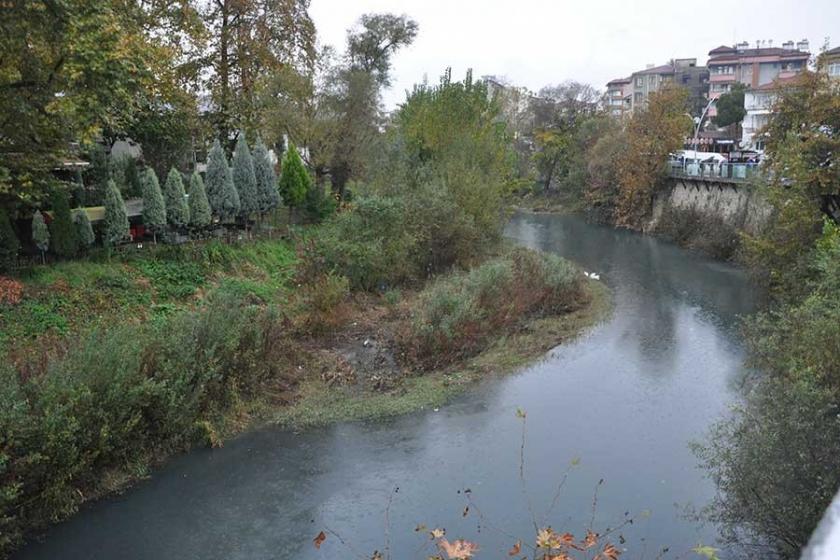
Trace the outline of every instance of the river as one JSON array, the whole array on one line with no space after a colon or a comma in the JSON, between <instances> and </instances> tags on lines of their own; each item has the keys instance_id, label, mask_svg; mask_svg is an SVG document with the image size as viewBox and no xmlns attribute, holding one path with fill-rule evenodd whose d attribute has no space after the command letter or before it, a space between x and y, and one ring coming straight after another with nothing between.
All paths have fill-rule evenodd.
<instances>
[{"instance_id":1,"label":"river","mask_svg":"<svg viewBox=\"0 0 840 560\"><path fill-rule=\"evenodd\" d=\"M628 558L653 558L664 545L676 556L700 542L713 544L717 530L686 515L686 510L706 504L715 491L688 447L737 400L745 372L736 318L754 309L754 294L743 273L651 237L589 224L574 216L516 214L507 228L507 235L520 244L560 254L599 274L614 294L614 313L606 322L516 374L484 384L440 410L427 410L387 421L345 424L299 433L269 428L246 434L217 449L202 449L172 460L167 466L124 494L91 505L15 555L19 559L298 559L371 557L372 551L390 549L393 559L416 558L425 538L414 530L420 524L445 527L449 538L465 537L481 543L479 558L505 557L515 535L532 540L531 514L519 478L522 421L516 417L517 407L527 411L524 484L540 523L566 470L574 462L557 504L544 523L582 535L594 514L594 528L601 530L621 522L628 511L636 522L621 530ZM327 527L347 541L344 545L331 533L318 551L311 538ZM463 516L466 488L475 505Z\"/></svg>"}]
</instances>

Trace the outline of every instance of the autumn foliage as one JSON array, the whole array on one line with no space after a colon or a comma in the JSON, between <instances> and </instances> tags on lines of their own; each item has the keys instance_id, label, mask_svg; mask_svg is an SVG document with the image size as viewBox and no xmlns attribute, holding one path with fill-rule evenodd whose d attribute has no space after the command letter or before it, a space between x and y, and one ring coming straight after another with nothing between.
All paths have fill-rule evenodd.
<instances>
[{"instance_id":1,"label":"autumn foliage","mask_svg":"<svg viewBox=\"0 0 840 560\"><path fill-rule=\"evenodd\" d=\"M650 215L654 192L662 183L665 178L665 164L669 154L680 148L691 127L691 122L687 113L688 93L684 88L668 87L651 94L647 106L633 114L628 123L625 135L626 149L618 169L618 180L619 188L615 218L619 225L637 228L642 226L643 220Z\"/></svg>"},{"instance_id":2,"label":"autumn foliage","mask_svg":"<svg viewBox=\"0 0 840 560\"><path fill-rule=\"evenodd\" d=\"M11 305L15 305L20 302L23 294L23 286L21 282L8 277L0 276L0 304Z\"/></svg>"}]
</instances>

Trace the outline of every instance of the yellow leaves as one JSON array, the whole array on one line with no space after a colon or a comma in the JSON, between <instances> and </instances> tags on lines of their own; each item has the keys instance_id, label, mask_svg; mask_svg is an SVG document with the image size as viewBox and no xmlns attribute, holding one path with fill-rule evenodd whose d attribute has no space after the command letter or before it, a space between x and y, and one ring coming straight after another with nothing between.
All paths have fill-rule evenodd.
<instances>
[{"instance_id":1,"label":"yellow leaves","mask_svg":"<svg viewBox=\"0 0 840 560\"><path fill-rule=\"evenodd\" d=\"M324 531L320 531L318 535L313 539L313 543L316 549L320 549L321 544L326 540L326 535Z\"/></svg>"},{"instance_id":2,"label":"yellow leaves","mask_svg":"<svg viewBox=\"0 0 840 560\"><path fill-rule=\"evenodd\" d=\"M471 558L478 550L478 545L474 543L464 540L457 540L451 543L444 538L441 538L438 545L442 552L444 552L449 560L463 560Z\"/></svg>"},{"instance_id":3,"label":"yellow leaves","mask_svg":"<svg viewBox=\"0 0 840 560\"><path fill-rule=\"evenodd\" d=\"M698 544L698 546L692 549L692 552L701 556L709 560L719 560L717 555L718 549L710 546Z\"/></svg>"}]
</instances>

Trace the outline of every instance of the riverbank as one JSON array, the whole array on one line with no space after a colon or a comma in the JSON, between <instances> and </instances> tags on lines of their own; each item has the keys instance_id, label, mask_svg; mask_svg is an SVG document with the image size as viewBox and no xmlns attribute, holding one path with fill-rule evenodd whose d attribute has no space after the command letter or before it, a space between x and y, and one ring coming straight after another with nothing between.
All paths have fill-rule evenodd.
<instances>
[{"instance_id":1,"label":"riverbank","mask_svg":"<svg viewBox=\"0 0 840 560\"><path fill-rule=\"evenodd\" d=\"M221 446L226 439L256 426L275 422L294 430L339 421L389 416L443 403L479 379L508 372L590 326L606 313L609 299L603 286L584 279L579 270L561 259L520 249L491 259L468 271L443 275L418 288L391 289L383 293L348 290L345 278L329 274L300 281L306 266L287 240L266 240L234 246L216 243L177 248L163 248L110 261L81 261L39 269L21 281L21 295L14 303L3 303L3 399L2 494L5 516L0 522L4 537L0 549L9 550L26 534L74 514L82 504L126 488L171 457L198 445ZM431 365L422 359L433 348L445 361ZM423 314L438 301L449 302L432 318ZM469 333L466 339L448 333Z\"/></svg>"}]
</instances>

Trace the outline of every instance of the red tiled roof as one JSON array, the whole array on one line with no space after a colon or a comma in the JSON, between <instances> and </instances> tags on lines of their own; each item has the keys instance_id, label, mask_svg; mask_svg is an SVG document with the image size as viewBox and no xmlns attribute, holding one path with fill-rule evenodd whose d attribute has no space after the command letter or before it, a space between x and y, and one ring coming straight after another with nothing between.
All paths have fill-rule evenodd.
<instances>
[{"instance_id":1,"label":"red tiled roof","mask_svg":"<svg viewBox=\"0 0 840 560\"><path fill-rule=\"evenodd\" d=\"M707 53L711 56L716 54L720 54L734 52L736 49L732 47L729 47L722 45L712 50Z\"/></svg>"},{"instance_id":2,"label":"red tiled roof","mask_svg":"<svg viewBox=\"0 0 840 560\"><path fill-rule=\"evenodd\" d=\"M797 74L792 76L777 78L773 81L751 89L754 91L771 91L792 85L800 78L801 74Z\"/></svg>"}]
</instances>

